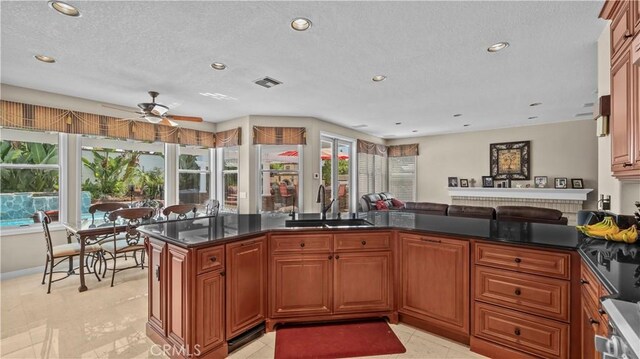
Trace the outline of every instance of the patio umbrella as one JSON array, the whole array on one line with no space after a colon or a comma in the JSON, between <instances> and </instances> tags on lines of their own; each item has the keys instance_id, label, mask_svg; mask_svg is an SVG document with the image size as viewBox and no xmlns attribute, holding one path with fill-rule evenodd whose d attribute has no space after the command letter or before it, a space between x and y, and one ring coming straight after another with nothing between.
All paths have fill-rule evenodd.
<instances>
[{"instance_id":1,"label":"patio umbrella","mask_svg":"<svg viewBox=\"0 0 640 359\"><path fill-rule=\"evenodd\" d=\"M330 160L332 157L332 151L329 149L323 149L321 155L321 160ZM339 152L338 155L338 159L340 160L344 160L349 159L349 155L345 153L341 152Z\"/></svg>"}]
</instances>

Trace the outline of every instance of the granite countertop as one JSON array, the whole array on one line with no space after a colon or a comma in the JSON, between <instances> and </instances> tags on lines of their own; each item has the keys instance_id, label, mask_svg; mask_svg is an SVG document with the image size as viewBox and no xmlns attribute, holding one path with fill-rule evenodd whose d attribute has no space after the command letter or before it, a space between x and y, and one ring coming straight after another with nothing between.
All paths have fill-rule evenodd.
<instances>
[{"instance_id":1,"label":"granite countertop","mask_svg":"<svg viewBox=\"0 0 640 359\"><path fill-rule=\"evenodd\" d=\"M438 216L395 211L374 211L357 214L358 218L363 218L374 225L367 227L326 229L322 228L285 228L285 221L292 218L285 214L222 214L216 217L187 220L154 224L140 227L140 231L150 236L184 248L198 247L224 243L271 231L316 231L396 229L454 236L464 238L475 238L494 242L507 243L549 248L574 250L578 248L583 238L573 227L547 224L511 222L504 222L484 219ZM319 219L321 215L317 214L296 214L297 219ZM347 213L342 218L348 218Z\"/></svg>"}]
</instances>

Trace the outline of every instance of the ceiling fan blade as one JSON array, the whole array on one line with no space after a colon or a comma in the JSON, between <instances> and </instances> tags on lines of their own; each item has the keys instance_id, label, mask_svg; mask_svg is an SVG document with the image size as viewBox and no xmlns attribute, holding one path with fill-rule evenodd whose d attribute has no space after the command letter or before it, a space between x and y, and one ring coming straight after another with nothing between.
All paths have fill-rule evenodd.
<instances>
[{"instance_id":1,"label":"ceiling fan blade","mask_svg":"<svg viewBox=\"0 0 640 359\"><path fill-rule=\"evenodd\" d=\"M114 106L110 105L102 104L102 107L113 109L126 112L141 114L142 113L138 112L126 107Z\"/></svg>"},{"instance_id":2,"label":"ceiling fan blade","mask_svg":"<svg viewBox=\"0 0 640 359\"><path fill-rule=\"evenodd\" d=\"M203 119L200 117L185 116L175 115L168 115L167 118L170 118L177 121L182 121L199 122L203 122Z\"/></svg>"},{"instance_id":3,"label":"ceiling fan blade","mask_svg":"<svg viewBox=\"0 0 640 359\"><path fill-rule=\"evenodd\" d=\"M175 127L179 124L167 118L164 118L159 124L167 126Z\"/></svg>"}]
</instances>

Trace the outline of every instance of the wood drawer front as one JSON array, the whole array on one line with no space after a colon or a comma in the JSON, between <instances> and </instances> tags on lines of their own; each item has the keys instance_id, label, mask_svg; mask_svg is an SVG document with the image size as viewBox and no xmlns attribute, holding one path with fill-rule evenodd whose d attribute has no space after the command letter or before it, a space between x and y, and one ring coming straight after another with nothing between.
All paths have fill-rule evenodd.
<instances>
[{"instance_id":1,"label":"wood drawer front","mask_svg":"<svg viewBox=\"0 0 640 359\"><path fill-rule=\"evenodd\" d=\"M206 248L197 250L196 254L197 258L197 273L199 274L210 271L222 269L224 268L224 246L215 246L217 247Z\"/></svg>"},{"instance_id":2,"label":"wood drawer front","mask_svg":"<svg viewBox=\"0 0 640 359\"><path fill-rule=\"evenodd\" d=\"M599 306L599 301L601 290L601 286L596 276L595 276L587 265L583 263L581 269L580 279L581 289L582 295L592 302L590 304Z\"/></svg>"},{"instance_id":3,"label":"wood drawer front","mask_svg":"<svg viewBox=\"0 0 640 359\"><path fill-rule=\"evenodd\" d=\"M389 250L391 247L391 233L362 232L364 233L336 234L334 237L334 247L336 251L370 250Z\"/></svg>"},{"instance_id":4,"label":"wood drawer front","mask_svg":"<svg viewBox=\"0 0 640 359\"><path fill-rule=\"evenodd\" d=\"M326 253L331 252L331 247L333 236L331 235L316 234L308 235L303 234L299 235L275 235L271 236L271 254L298 253Z\"/></svg>"},{"instance_id":5,"label":"wood drawer front","mask_svg":"<svg viewBox=\"0 0 640 359\"><path fill-rule=\"evenodd\" d=\"M570 282L562 280L537 276L478 266L475 271L475 299L503 306L533 314L537 314L564 321L569 322Z\"/></svg>"},{"instance_id":6,"label":"wood drawer front","mask_svg":"<svg viewBox=\"0 0 640 359\"><path fill-rule=\"evenodd\" d=\"M633 27L631 23L630 5L625 1L620 1L619 6L620 8L616 10L616 14L611 23L611 55L613 59L632 36Z\"/></svg>"},{"instance_id":7,"label":"wood drawer front","mask_svg":"<svg viewBox=\"0 0 640 359\"><path fill-rule=\"evenodd\" d=\"M476 302L475 309L474 336L498 343L526 352L548 358L568 358L569 330L569 325L555 321L514 311Z\"/></svg>"},{"instance_id":8,"label":"wood drawer front","mask_svg":"<svg viewBox=\"0 0 640 359\"><path fill-rule=\"evenodd\" d=\"M533 274L549 276L564 279L570 279L570 255L567 253L554 252L512 247L507 246L476 243L475 248L475 264L479 264Z\"/></svg>"}]
</instances>

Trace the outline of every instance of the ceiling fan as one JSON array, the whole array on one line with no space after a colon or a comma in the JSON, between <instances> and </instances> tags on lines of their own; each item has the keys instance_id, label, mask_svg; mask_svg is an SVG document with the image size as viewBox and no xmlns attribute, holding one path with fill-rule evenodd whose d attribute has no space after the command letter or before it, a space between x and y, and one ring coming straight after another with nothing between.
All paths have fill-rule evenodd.
<instances>
[{"instance_id":1,"label":"ceiling fan","mask_svg":"<svg viewBox=\"0 0 640 359\"><path fill-rule=\"evenodd\" d=\"M149 91L148 93L152 98L152 102L145 102L137 104L137 105L141 111L132 111L127 108L112 106L103 104L102 106L123 111L134 113L141 115L140 118L152 123L173 126L178 126L177 120L178 121L202 122L204 120L200 117L173 115L168 114L169 107L159 103L156 103L155 99L159 96L159 93L155 91Z\"/></svg>"}]
</instances>

